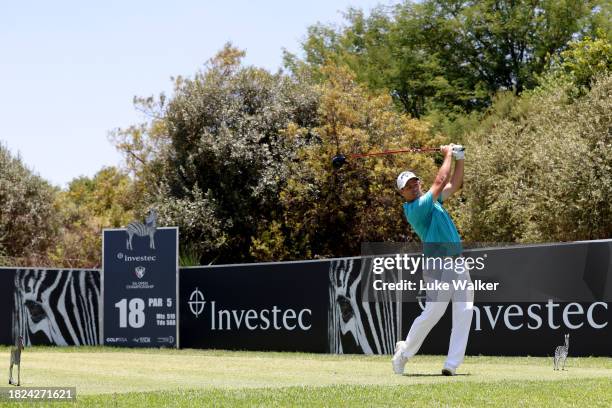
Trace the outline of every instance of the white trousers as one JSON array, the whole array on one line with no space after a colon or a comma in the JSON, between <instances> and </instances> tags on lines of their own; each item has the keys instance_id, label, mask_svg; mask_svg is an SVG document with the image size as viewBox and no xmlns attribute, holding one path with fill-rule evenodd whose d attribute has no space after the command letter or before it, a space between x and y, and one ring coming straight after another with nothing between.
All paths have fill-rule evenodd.
<instances>
[{"instance_id":1,"label":"white trousers","mask_svg":"<svg viewBox=\"0 0 612 408\"><path fill-rule=\"evenodd\" d=\"M452 301L452 328L447 358L444 367L456 368L463 362L469 335L473 313L474 292L466 287L465 290L455 290L452 280L464 280L471 281L468 270L461 274L457 274L451 269L447 269L440 272L432 271L424 272L424 281L430 284L436 281L448 282L450 286L449 291L427 290L427 301L424 310L414 321L407 336L403 353L404 357L411 358L417 353L431 329L435 326L446 311L449 301Z\"/></svg>"}]
</instances>

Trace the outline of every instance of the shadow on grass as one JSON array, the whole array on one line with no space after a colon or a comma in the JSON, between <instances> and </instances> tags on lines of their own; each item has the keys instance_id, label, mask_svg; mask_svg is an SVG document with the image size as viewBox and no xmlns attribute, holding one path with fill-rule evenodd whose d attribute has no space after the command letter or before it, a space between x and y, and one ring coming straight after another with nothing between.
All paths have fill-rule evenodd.
<instances>
[{"instance_id":1,"label":"shadow on grass","mask_svg":"<svg viewBox=\"0 0 612 408\"><path fill-rule=\"evenodd\" d=\"M407 374L402 374L402 376L407 377L446 377L446 376L440 373L441 374L423 373L409 373ZM471 376L471 374L469 373L464 373L460 374L456 374L453 376Z\"/></svg>"}]
</instances>

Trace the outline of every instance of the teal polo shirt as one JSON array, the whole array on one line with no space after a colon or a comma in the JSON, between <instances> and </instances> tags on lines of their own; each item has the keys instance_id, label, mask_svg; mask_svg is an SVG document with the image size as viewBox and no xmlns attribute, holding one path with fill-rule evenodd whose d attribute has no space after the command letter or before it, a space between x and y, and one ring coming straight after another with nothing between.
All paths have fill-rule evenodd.
<instances>
[{"instance_id":1,"label":"teal polo shirt","mask_svg":"<svg viewBox=\"0 0 612 408\"><path fill-rule=\"evenodd\" d=\"M429 191L411 203L405 202L403 208L406 218L425 246L425 254L429 256L448 256L459 255L461 252L461 239L455 226L450 216L442 205L442 197L440 193L437 201L433 201L433 192ZM427 245L429 244L444 244L442 245Z\"/></svg>"}]
</instances>

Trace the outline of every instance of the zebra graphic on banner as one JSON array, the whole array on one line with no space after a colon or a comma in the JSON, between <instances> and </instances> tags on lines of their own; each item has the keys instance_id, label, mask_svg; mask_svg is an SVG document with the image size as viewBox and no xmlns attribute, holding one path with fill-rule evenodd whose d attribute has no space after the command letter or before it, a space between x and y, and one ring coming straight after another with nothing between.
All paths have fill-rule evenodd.
<instances>
[{"instance_id":1,"label":"zebra graphic on banner","mask_svg":"<svg viewBox=\"0 0 612 408\"><path fill-rule=\"evenodd\" d=\"M400 336L401 326L401 303L387 293L380 294L383 298L376 302L363 302L361 286L370 283L362 280L362 270L367 266L362 262L357 263L361 267L355 268L355 259L342 259L332 261L329 270L329 301L330 307L328 313L328 346L329 352L338 354L349 353L380 354L392 354L395 346L396 339Z\"/></svg>"},{"instance_id":2,"label":"zebra graphic on banner","mask_svg":"<svg viewBox=\"0 0 612 408\"><path fill-rule=\"evenodd\" d=\"M97 271L77 270L48 270L22 269L15 272L14 308L13 313L13 338L23 337L25 345L100 345L100 329L99 314L101 297L100 292L100 275Z\"/></svg>"},{"instance_id":3,"label":"zebra graphic on banner","mask_svg":"<svg viewBox=\"0 0 612 408\"><path fill-rule=\"evenodd\" d=\"M127 244L126 243L127 250L133 250L132 245L132 239L134 235L141 237L149 236L149 249L155 249L154 237L157 227L157 212L153 209L151 209L148 214L145 220L144 224L138 221L134 221L128 224L126 231L128 235Z\"/></svg>"}]
</instances>

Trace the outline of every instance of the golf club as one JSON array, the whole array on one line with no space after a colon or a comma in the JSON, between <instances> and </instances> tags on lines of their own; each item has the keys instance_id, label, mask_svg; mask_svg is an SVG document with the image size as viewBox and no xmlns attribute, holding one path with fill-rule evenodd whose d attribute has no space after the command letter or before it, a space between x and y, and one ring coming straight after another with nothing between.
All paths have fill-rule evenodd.
<instances>
[{"instance_id":1,"label":"golf club","mask_svg":"<svg viewBox=\"0 0 612 408\"><path fill-rule=\"evenodd\" d=\"M425 153L436 152L441 149L438 147L426 147L422 148L413 148L393 150L388 150L377 152L365 153L349 154L348 157L341 153L339 153L332 158L332 164L335 169L339 169L345 164L347 163L347 159L353 159L397 154L406 153ZM458 145L454 147L454 150L459 151L465 150L464 146Z\"/></svg>"}]
</instances>

